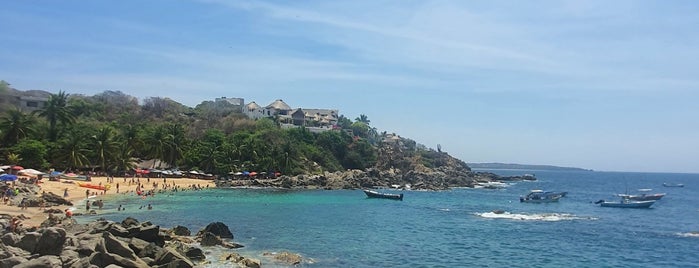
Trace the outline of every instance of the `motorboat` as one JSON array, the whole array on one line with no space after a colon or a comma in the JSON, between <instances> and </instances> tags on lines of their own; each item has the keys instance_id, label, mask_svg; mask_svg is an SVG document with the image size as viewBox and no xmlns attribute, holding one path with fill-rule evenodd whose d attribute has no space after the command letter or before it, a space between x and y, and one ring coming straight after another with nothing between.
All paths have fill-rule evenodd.
<instances>
[{"instance_id":1,"label":"motorboat","mask_svg":"<svg viewBox=\"0 0 699 268\"><path fill-rule=\"evenodd\" d=\"M548 192L541 190L531 190L528 194L524 196L520 196L520 202L531 203L543 203L558 202L558 201L562 196L564 196L559 193L552 192Z\"/></svg>"},{"instance_id":2,"label":"motorboat","mask_svg":"<svg viewBox=\"0 0 699 268\"><path fill-rule=\"evenodd\" d=\"M607 207L630 208L648 208L656 202L656 200L636 201L631 200L622 198L620 201L616 202L612 202L601 200L600 200L594 203L598 204L602 207Z\"/></svg>"},{"instance_id":3,"label":"motorboat","mask_svg":"<svg viewBox=\"0 0 699 268\"><path fill-rule=\"evenodd\" d=\"M653 189L639 189L640 194L619 194L617 195L623 199L627 199L635 201L640 201L659 200L667 194L663 193L658 193L654 194L646 193L651 191Z\"/></svg>"},{"instance_id":4,"label":"motorboat","mask_svg":"<svg viewBox=\"0 0 699 268\"><path fill-rule=\"evenodd\" d=\"M384 199L403 200L403 194L398 194L382 193L377 191L369 190L363 190L365 194L366 194L368 198L382 198Z\"/></svg>"}]
</instances>

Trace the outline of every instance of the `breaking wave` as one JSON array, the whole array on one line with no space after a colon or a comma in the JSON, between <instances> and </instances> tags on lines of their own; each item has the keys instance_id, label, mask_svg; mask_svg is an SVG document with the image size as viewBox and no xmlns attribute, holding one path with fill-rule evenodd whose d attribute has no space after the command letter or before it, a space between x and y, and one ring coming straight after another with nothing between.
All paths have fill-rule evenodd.
<instances>
[{"instance_id":1,"label":"breaking wave","mask_svg":"<svg viewBox=\"0 0 699 268\"><path fill-rule=\"evenodd\" d=\"M596 220L599 218L591 217L587 217L577 216L572 214L562 213L549 213L527 214L512 213L508 212L498 211L490 211L492 212L479 213L475 213L475 215L485 218L496 219L508 219L512 220L535 221L555 221L578 220Z\"/></svg>"}]
</instances>

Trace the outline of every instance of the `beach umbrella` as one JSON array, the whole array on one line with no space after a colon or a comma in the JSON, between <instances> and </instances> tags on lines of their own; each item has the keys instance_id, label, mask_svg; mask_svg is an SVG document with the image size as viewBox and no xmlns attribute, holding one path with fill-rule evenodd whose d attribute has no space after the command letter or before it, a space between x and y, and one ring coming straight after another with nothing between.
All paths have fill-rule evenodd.
<instances>
[{"instance_id":1,"label":"beach umbrella","mask_svg":"<svg viewBox=\"0 0 699 268\"><path fill-rule=\"evenodd\" d=\"M251 175L249 174L251 173L247 171L243 171L242 175L247 176Z\"/></svg>"},{"instance_id":2,"label":"beach umbrella","mask_svg":"<svg viewBox=\"0 0 699 268\"><path fill-rule=\"evenodd\" d=\"M233 174L237 176L243 175L243 173L241 172L237 172Z\"/></svg>"},{"instance_id":3,"label":"beach umbrella","mask_svg":"<svg viewBox=\"0 0 699 268\"><path fill-rule=\"evenodd\" d=\"M13 181L17 180L17 176L16 175L8 174L4 174L0 175L0 181Z\"/></svg>"},{"instance_id":4,"label":"beach umbrella","mask_svg":"<svg viewBox=\"0 0 699 268\"><path fill-rule=\"evenodd\" d=\"M275 172L274 174L275 176L279 176L282 174L279 172Z\"/></svg>"},{"instance_id":5,"label":"beach umbrella","mask_svg":"<svg viewBox=\"0 0 699 268\"><path fill-rule=\"evenodd\" d=\"M14 170L21 170L25 169L21 166L16 165L11 168Z\"/></svg>"},{"instance_id":6,"label":"beach umbrella","mask_svg":"<svg viewBox=\"0 0 699 268\"><path fill-rule=\"evenodd\" d=\"M249 175L251 176L255 176L259 173L253 171L252 173L251 171Z\"/></svg>"}]
</instances>

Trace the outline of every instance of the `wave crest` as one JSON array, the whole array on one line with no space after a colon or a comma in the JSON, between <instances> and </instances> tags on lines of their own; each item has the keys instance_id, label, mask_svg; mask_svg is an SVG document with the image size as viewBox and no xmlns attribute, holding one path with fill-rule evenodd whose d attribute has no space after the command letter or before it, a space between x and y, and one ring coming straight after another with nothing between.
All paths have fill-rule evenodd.
<instances>
[{"instance_id":1,"label":"wave crest","mask_svg":"<svg viewBox=\"0 0 699 268\"><path fill-rule=\"evenodd\" d=\"M597 218L591 217L583 217L565 213L547 213L523 214L506 212L498 211L497 212L491 211L492 212L476 213L474 214L483 218L500 219L509 219L513 220L534 221L554 221L577 220L597 220Z\"/></svg>"}]
</instances>

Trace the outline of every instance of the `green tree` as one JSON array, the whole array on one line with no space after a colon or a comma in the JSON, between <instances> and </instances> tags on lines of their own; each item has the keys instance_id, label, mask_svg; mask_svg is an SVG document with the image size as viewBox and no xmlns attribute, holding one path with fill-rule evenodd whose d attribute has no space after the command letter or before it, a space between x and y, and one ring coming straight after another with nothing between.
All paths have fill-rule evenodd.
<instances>
[{"instance_id":1,"label":"green tree","mask_svg":"<svg viewBox=\"0 0 699 268\"><path fill-rule=\"evenodd\" d=\"M343 129L350 129L352 124L352 121L348 118L343 115L340 115L338 119L337 126L338 126Z\"/></svg>"},{"instance_id":2,"label":"green tree","mask_svg":"<svg viewBox=\"0 0 699 268\"><path fill-rule=\"evenodd\" d=\"M87 144L84 140L88 140L82 132L75 130L71 130L70 134L66 136L58 142L59 146L56 158L62 162L63 167L69 170L73 170L90 165L87 155L90 151L86 148Z\"/></svg>"},{"instance_id":3,"label":"green tree","mask_svg":"<svg viewBox=\"0 0 699 268\"><path fill-rule=\"evenodd\" d=\"M76 120L72 110L67 104L67 99L69 95L62 91L59 91L59 93L50 95L48 100L46 106L38 110L37 111L38 115L45 118L49 124L48 134L49 141L56 141L58 136L58 130L57 128L58 124L71 124Z\"/></svg>"},{"instance_id":4,"label":"green tree","mask_svg":"<svg viewBox=\"0 0 699 268\"><path fill-rule=\"evenodd\" d=\"M49 163L45 160L48 152L47 147L41 141L29 139L23 139L17 144L11 148L11 151L17 154L22 156L22 160L18 162L21 166L35 168L47 168Z\"/></svg>"},{"instance_id":5,"label":"green tree","mask_svg":"<svg viewBox=\"0 0 699 268\"><path fill-rule=\"evenodd\" d=\"M10 84L4 80L0 80L0 93L3 93L8 91L9 89Z\"/></svg>"},{"instance_id":6,"label":"green tree","mask_svg":"<svg viewBox=\"0 0 699 268\"><path fill-rule=\"evenodd\" d=\"M114 130L108 126L104 126L98 129L97 133L91 136L92 145L93 151L96 155L100 168L104 172L108 172L108 166L107 162L110 158L117 147L117 142L115 139Z\"/></svg>"},{"instance_id":7,"label":"green tree","mask_svg":"<svg viewBox=\"0 0 699 268\"><path fill-rule=\"evenodd\" d=\"M114 156L114 164L113 169L116 173L121 174L136 168L136 159L132 156L133 150L128 144L122 143L118 148Z\"/></svg>"},{"instance_id":8,"label":"green tree","mask_svg":"<svg viewBox=\"0 0 699 268\"><path fill-rule=\"evenodd\" d=\"M33 126L36 122L34 117L30 114L26 114L22 112L18 109L13 109L6 111L6 114L0 120L0 129L2 129L3 136L2 139L4 145L9 146L14 145L22 139L27 137L34 132Z\"/></svg>"}]
</instances>

